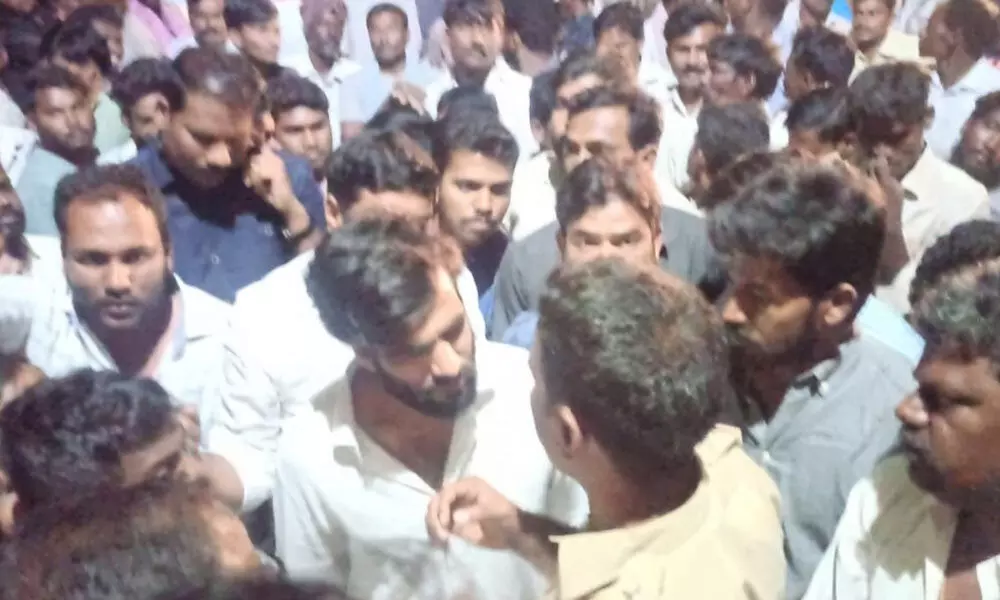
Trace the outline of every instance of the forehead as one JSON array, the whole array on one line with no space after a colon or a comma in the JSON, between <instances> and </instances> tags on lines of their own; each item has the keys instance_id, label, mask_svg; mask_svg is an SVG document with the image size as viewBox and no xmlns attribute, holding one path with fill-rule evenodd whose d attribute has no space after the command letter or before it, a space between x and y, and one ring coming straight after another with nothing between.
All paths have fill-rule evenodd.
<instances>
[{"instance_id":1,"label":"forehead","mask_svg":"<svg viewBox=\"0 0 1000 600\"><path fill-rule=\"evenodd\" d=\"M884 0L855 0L855 7L857 10L869 12L876 12L883 11L888 12L889 8Z\"/></svg>"},{"instance_id":2,"label":"forehead","mask_svg":"<svg viewBox=\"0 0 1000 600\"><path fill-rule=\"evenodd\" d=\"M422 345L430 341L436 340L458 320L464 319L465 309L457 290L454 280L444 268L436 267L430 275L433 286L433 296L430 311L424 321L413 328L410 341L411 345Z\"/></svg>"},{"instance_id":3,"label":"forehead","mask_svg":"<svg viewBox=\"0 0 1000 600\"><path fill-rule=\"evenodd\" d=\"M224 4L223 0L200 0L196 3L189 3L190 9L191 11L205 14L210 14L221 13L223 10Z\"/></svg>"},{"instance_id":4,"label":"forehead","mask_svg":"<svg viewBox=\"0 0 1000 600\"><path fill-rule=\"evenodd\" d=\"M992 400L994 405L1000 408L1000 382L996 377L997 367L988 357L968 357L955 346L933 348L929 347L915 372L915 377L921 385L932 386L946 394L954 396L965 395Z\"/></svg>"},{"instance_id":5,"label":"forehead","mask_svg":"<svg viewBox=\"0 0 1000 600\"><path fill-rule=\"evenodd\" d=\"M403 22L403 16L392 10L382 10L370 17L369 22L371 26L402 26Z\"/></svg>"},{"instance_id":6,"label":"forehead","mask_svg":"<svg viewBox=\"0 0 1000 600\"><path fill-rule=\"evenodd\" d=\"M465 149L460 149L452 152L448 165L445 170L444 175L453 179L459 179L470 180L474 179L485 180L511 180L513 170L508 168L497 160L480 153Z\"/></svg>"},{"instance_id":7,"label":"forehead","mask_svg":"<svg viewBox=\"0 0 1000 600\"><path fill-rule=\"evenodd\" d=\"M66 213L66 233L64 243L70 247L112 243L116 241L132 241L139 239L149 242L160 239L160 230L156 216L151 209L129 194L120 191L113 200L110 193L105 199L80 199L72 202L68 205Z\"/></svg>"},{"instance_id":8,"label":"forehead","mask_svg":"<svg viewBox=\"0 0 1000 600\"><path fill-rule=\"evenodd\" d=\"M631 204L619 198L612 197L602 206L595 206L588 209L575 221L569 224L567 228L567 234L571 235L575 233L595 235L614 235L637 230L650 231L650 224L642 214Z\"/></svg>"},{"instance_id":9,"label":"forehead","mask_svg":"<svg viewBox=\"0 0 1000 600\"><path fill-rule=\"evenodd\" d=\"M668 44L668 49L671 44L678 45L706 44L719 34L722 30L714 23L702 23L676 38Z\"/></svg>"},{"instance_id":10,"label":"forehead","mask_svg":"<svg viewBox=\"0 0 1000 600\"><path fill-rule=\"evenodd\" d=\"M165 96L159 92L154 91L145 95L138 99L132 108L133 112L153 111L160 108L160 104L166 104L167 100Z\"/></svg>"},{"instance_id":11,"label":"forehead","mask_svg":"<svg viewBox=\"0 0 1000 600\"><path fill-rule=\"evenodd\" d=\"M581 138L596 137L602 137L609 132L618 132L625 133L629 124L629 113L627 108L622 106L606 106L583 111L571 115L569 120L568 135Z\"/></svg>"},{"instance_id":12,"label":"forehead","mask_svg":"<svg viewBox=\"0 0 1000 600\"><path fill-rule=\"evenodd\" d=\"M36 103L39 107L46 106L58 106L71 105L82 101L82 95L76 90L72 88L52 87L40 89L36 93Z\"/></svg>"},{"instance_id":13,"label":"forehead","mask_svg":"<svg viewBox=\"0 0 1000 600\"><path fill-rule=\"evenodd\" d=\"M276 121L277 127L292 127L317 124L328 121L329 117L327 113L304 106L298 106L278 114Z\"/></svg>"},{"instance_id":14,"label":"forehead","mask_svg":"<svg viewBox=\"0 0 1000 600\"><path fill-rule=\"evenodd\" d=\"M242 109L228 105L218 99L206 94L198 92L188 92L186 96L184 106L180 113L187 125L198 125L198 128L210 131L252 126L253 120L253 110L251 106Z\"/></svg>"},{"instance_id":15,"label":"forehead","mask_svg":"<svg viewBox=\"0 0 1000 600\"><path fill-rule=\"evenodd\" d=\"M434 213L434 203L429 199L414 191L409 190L373 192L366 189L360 189L356 202L347 211L351 219L374 217L400 218L421 221L432 217Z\"/></svg>"}]
</instances>

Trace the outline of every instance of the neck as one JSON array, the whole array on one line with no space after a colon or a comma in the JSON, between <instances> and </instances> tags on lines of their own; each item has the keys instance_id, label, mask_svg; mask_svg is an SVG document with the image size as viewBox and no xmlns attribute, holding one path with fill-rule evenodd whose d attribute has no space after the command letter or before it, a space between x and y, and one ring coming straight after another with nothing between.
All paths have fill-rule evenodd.
<instances>
[{"instance_id":1,"label":"neck","mask_svg":"<svg viewBox=\"0 0 1000 600\"><path fill-rule=\"evenodd\" d=\"M748 365L744 373L747 379L743 384L751 398L757 404L766 421L770 421L779 409L794 380L814 368L823 361L837 357L839 353L839 343L824 344L814 344L813 351L791 354L783 364L778 364L768 361L761 365Z\"/></svg>"},{"instance_id":2,"label":"neck","mask_svg":"<svg viewBox=\"0 0 1000 600\"><path fill-rule=\"evenodd\" d=\"M552 55L539 53L527 49L523 49L518 52L518 59L521 72L529 77L533 77L543 72L552 65Z\"/></svg>"},{"instance_id":3,"label":"neck","mask_svg":"<svg viewBox=\"0 0 1000 600\"><path fill-rule=\"evenodd\" d=\"M94 163L98 154L97 150L92 146L84 148L74 149L60 148L53 145L41 143L42 147L46 150L60 157L78 167L82 167L90 165Z\"/></svg>"},{"instance_id":4,"label":"neck","mask_svg":"<svg viewBox=\"0 0 1000 600\"><path fill-rule=\"evenodd\" d=\"M780 20L780 16L776 17L766 14L754 7L749 13L738 28L734 24L734 29L737 29L741 32L756 36L763 40L771 40L775 30Z\"/></svg>"},{"instance_id":5,"label":"neck","mask_svg":"<svg viewBox=\"0 0 1000 600\"><path fill-rule=\"evenodd\" d=\"M951 87L965 76L973 67L978 59L971 56L962 50L958 50L946 58L937 62L937 72L941 81L942 86L946 89Z\"/></svg>"},{"instance_id":6,"label":"neck","mask_svg":"<svg viewBox=\"0 0 1000 600\"><path fill-rule=\"evenodd\" d=\"M590 529L597 531L613 529L667 514L679 508L692 497L702 477L702 467L696 458L684 466L664 476L660 474L640 481L618 474L610 475L614 479L586 487L590 507Z\"/></svg>"},{"instance_id":7,"label":"neck","mask_svg":"<svg viewBox=\"0 0 1000 600\"><path fill-rule=\"evenodd\" d=\"M311 50L309 52L309 58L313 66L319 73L324 74L331 70L339 57L336 57L332 60L325 60Z\"/></svg>"},{"instance_id":8,"label":"neck","mask_svg":"<svg viewBox=\"0 0 1000 600\"><path fill-rule=\"evenodd\" d=\"M391 62L379 62L379 69L381 73L394 77L398 76L404 73L406 66L406 57L405 54Z\"/></svg>"},{"instance_id":9,"label":"neck","mask_svg":"<svg viewBox=\"0 0 1000 600\"><path fill-rule=\"evenodd\" d=\"M483 85L490 71L482 72L466 69L456 62L452 69L452 74L455 80L458 85Z\"/></svg>"},{"instance_id":10,"label":"neck","mask_svg":"<svg viewBox=\"0 0 1000 600\"><path fill-rule=\"evenodd\" d=\"M888 33L866 44L856 44L859 52L864 55L866 59L870 61L874 59L878 51L888 34Z\"/></svg>"},{"instance_id":11,"label":"neck","mask_svg":"<svg viewBox=\"0 0 1000 600\"><path fill-rule=\"evenodd\" d=\"M116 330L110 331L100 327L90 327L95 335L104 346L120 372L128 376L140 375L157 354L161 344L170 333L174 312L174 296L167 296L151 313L147 318L134 329L122 331Z\"/></svg>"},{"instance_id":12,"label":"neck","mask_svg":"<svg viewBox=\"0 0 1000 600\"><path fill-rule=\"evenodd\" d=\"M680 99L687 109L692 112L700 109L703 101L703 94L701 88L687 89L689 88L678 87L677 89Z\"/></svg>"}]
</instances>

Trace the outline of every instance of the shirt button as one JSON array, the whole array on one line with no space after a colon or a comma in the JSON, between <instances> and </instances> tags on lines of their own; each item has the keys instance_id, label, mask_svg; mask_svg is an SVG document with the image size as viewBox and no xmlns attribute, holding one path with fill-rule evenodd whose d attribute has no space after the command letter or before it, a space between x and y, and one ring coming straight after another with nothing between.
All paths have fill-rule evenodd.
<instances>
[{"instance_id":1,"label":"shirt button","mask_svg":"<svg viewBox=\"0 0 1000 600\"><path fill-rule=\"evenodd\" d=\"M210 257L210 262L214 265L219 265L221 261L220 260L219 256L216 254L212 254Z\"/></svg>"}]
</instances>

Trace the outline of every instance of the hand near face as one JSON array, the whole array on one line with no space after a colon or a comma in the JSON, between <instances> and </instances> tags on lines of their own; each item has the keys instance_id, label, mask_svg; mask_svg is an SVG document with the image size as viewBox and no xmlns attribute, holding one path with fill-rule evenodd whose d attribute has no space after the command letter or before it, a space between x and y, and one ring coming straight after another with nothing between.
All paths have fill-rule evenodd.
<instances>
[{"instance_id":1,"label":"hand near face","mask_svg":"<svg viewBox=\"0 0 1000 600\"><path fill-rule=\"evenodd\" d=\"M404 106L408 106L421 114L426 114L425 103L426 95L423 89L418 86L403 81L399 81L395 83L391 92L391 97Z\"/></svg>"},{"instance_id":2,"label":"hand near face","mask_svg":"<svg viewBox=\"0 0 1000 600\"><path fill-rule=\"evenodd\" d=\"M244 174L244 183L262 197L287 219L291 215L304 210L296 197L282 158L268 145L264 145L259 152L251 157Z\"/></svg>"},{"instance_id":3,"label":"hand near face","mask_svg":"<svg viewBox=\"0 0 1000 600\"><path fill-rule=\"evenodd\" d=\"M426 517L427 528L432 541L443 544L452 536L481 547L500 550L511 549L521 531L519 508L480 478L468 478L444 486L430 503Z\"/></svg>"}]
</instances>

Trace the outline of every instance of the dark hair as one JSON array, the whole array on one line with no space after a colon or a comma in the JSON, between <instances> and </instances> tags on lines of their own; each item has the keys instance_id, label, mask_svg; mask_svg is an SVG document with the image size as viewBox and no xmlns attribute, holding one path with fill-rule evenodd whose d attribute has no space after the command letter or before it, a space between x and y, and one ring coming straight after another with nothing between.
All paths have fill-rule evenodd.
<instances>
[{"instance_id":1,"label":"dark hair","mask_svg":"<svg viewBox=\"0 0 1000 600\"><path fill-rule=\"evenodd\" d=\"M246 26L255 26L265 24L279 17L277 9L271 0L225 0L223 15L227 28L234 29L239 29Z\"/></svg>"},{"instance_id":2,"label":"dark hair","mask_svg":"<svg viewBox=\"0 0 1000 600\"><path fill-rule=\"evenodd\" d=\"M440 98L437 107L438 115L449 114L454 111L472 111L481 113L485 116L499 119L499 108L495 97L480 86L472 85L460 85L446 91Z\"/></svg>"},{"instance_id":3,"label":"dark hair","mask_svg":"<svg viewBox=\"0 0 1000 600\"><path fill-rule=\"evenodd\" d=\"M617 29L639 42L644 41L644 18L639 8L630 2L618 2L604 7L593 23L593 34L596 41L602 34L608 31Z\"/></svg>"},{"instance_id":4,"label":"dark hair","mask_svg":"<svg viewBox=\"0 0 1000 600\"><path fill-rule=\"evenodd\" d=\"M591 50L573 52L566 57L556 69L552 84L554 93L557 93L559 89L568 83L592 74L609 84L621 78L615 67L610 61L599 57Z\"/></svg>"},{"instance_id":5,"label":"dark hair","mask_svg":"<svg viewBox=\"0 0 1000 600\"><path fill-rule=\"evenodd\" d=\"M581 428L596 439L624 473L637 482L664 475L695 460L695 447L718 421L732 396L723 326L716 312L704 301L696 289L673 278L653 266L642 268L622 261L602 259L575 266L563 266L553 273L539 303L540 315L536 338L540 352L541 376L551 402L568 405L580 421Z\"/></svg>"},{"instance_id":6,"label":"dark hair","mask_svg":"<svg viewBox=\"0 0 1000 600\"><path fill-rule=\"evenodd\" d=\"M720 30L724 30L728 22L725 12L717 3L704 0L690 0L682 3L670 11L668 18L664 26L663 34L667 44L677 39L688 35L697 28L706 25L716 25Z\"/></svg>"},{"instance_id":7,"label":"dark hair","mask_svg":"<svg viewBox=\"0 0 1000 600\"><path fill-rule=\"evenodd\" d=\"M344 593L330 586L318 584L295 583L288 580L263 578L259 577L235 581L222 581L198 590L183 594L170 596L162 600L350 600Z\"/></svg>"},{"instance_id":8,"label":"dark hair","mask_svg":"<svg viewBox=\"0 0 1000 600\"><path fill-rule=\"evenodd\" d=\"M160 189L152 184L138 166L126 163L113 165L93 165L85 167L62 178L56 188L54 198L54 217L60 235L65 237L67 229L67 215L70 205L75 202L101 202L112 201L119 202L128 197L134 198L154 214L164 247L167 251L172 246L167 222L166 203Z\"/></svg>"},{"instance_id":9,"label":"dark hair","mask_svg":"<svg viewBox=\"0 0 1000 600\"><path fill-rule=\"evenodd\" d=\"M825 27L820 26L800 30L795 36L788 63L796 66L811 75L817 83L834 87L846 87L854 70L855 54L846 37Z\"/></svg>"},{"instance_id":10,"label":"dark hair","mask_svg":"<svg viewBox=\"0 0 1000 600\"><path fill-rule=\"evenodd\" d=\"M416 109L408 104L404 104L390 96L377 110L373 116L365 123L365 130L376 129L392 130L396 128L396 123L417 120L431 121L430 118L422 114Z\"/></svg>"},{"instance_id":11,"label":"dark hair","mask_svg":"<svg viewBox=\"0 0 1000 600\"><path fill-rule=\"evenodd\" d=\"M662 132L662 124L659 105L646 94L638 90L618 89L607 86L602 86L582 92L570 100L568 107L569 119L578 114L602 108L619 107L626 109L629 117L628 139L633 149L638 150L658 143Z\"/></svg>"},{"instance_id":12,"label":"dark hair","mask_svg":"<svg viewBox=\"0 0 1000 600\"><path fill-rule=\"evenodd\" d=\"M408 30L409 25L408 16L404 10L394 3L388 2L383 2L374 5L368 12L366 16L366 28L370 29L374 18L383 13L390 13L395 15L401 20L404 30Z\"/></svg>"},{"instance_id":13,"label":"dark hair","mask_svg":"<svg viewBox=\"0 0 1000 600\"><path fill-rule=\"evenodd\" d=\"M655 234L660 230L661 205L656 187L651 178L641 176L644 172L641 166L628 162L620 164L599 156L584 161L569 173L557 191L555 212L560 231L564 233L591 209L603 207L614 201L624 202L639 214Z\"/></svg>"},{"instance_id":14,"label":"dark hair","mask_svg":"<svg viewBox=\"0 0 1000 600\"><path fill-rule=\"evenodd\" d=\"M240 54L226 53L206 48L195 47L186 49L178 55L173 64L180 78L186 93L200 93L216 98L231 108L249 111L255 111L261 104L262 97L266 97L259 76L251 63Z\"/></svg>"},{"instance_id":15,"label":"dark hair","mask_svg":"<svg viewBox=\"0 0 1000 600\"><path fill-rule=\"evenodd\" d=\"M529 113L531 121L536 122L546 127L551 122L551 117L556 105L556 99L554 83L555 72L550 70L540 73L533 78L529 96Z\"/></svg>"},{"instance_id":16,"label":"dark hair","mask_svg":"<svg viewBox=\"0 0 1000 600\"><path fill-rule=\"evenodd\" d=\"M943 18L949 29L956 30L960 33L966 51L974 58L981 57L995 51L1000 43L1000 26L998 26L998 11L995 4L987 0L949 0L943 4Z\"/></svg>"},{"instance_id":17,"label":"dark hair","mask_svg":"<svg viewBox=\"0 0 1000 600\"><path fill-rule=\"evenodd\" d=\"M507 30L516 32L524 46L533 52L549 55L555 53L560 21L556 3L552 2L541 2L534 0L506 0L505 4L506 24Z\"/></svg>"},{"instance_id":18,"label":"dark hair","mask_svg":"<svg viewBox=\"0 0 1000 600\"><path fill-rule=\"evenodd\" d=\"M4 582L0 598L43 600L64 600L69 598L114 600L159 598L208 584L224 576L219 560L217 543L212 537L207 512L216 506L208 486L169 481L154 481L133 487L107 490L82 497L73 491L55 499L55 503L33 509L18 521L16 537L11 540L0 562L0 577Z\"/></svg>"},{"instance_id":19,"label":"dark hair","mask_svg":"<svg viewBox=\"0 0 1000 600\"><path fill-rule=\"evenodd\" d=\"M45 48L45 54L50 58L60 57L73 64L80 65L92 62L97 66L102 75L106 76L112 72L112 61L107 42L89 22L77 22L59 27L52 37L50 42Z\"/></svg>"},{"instance_id":20,"label":"dark hair","mask_svg":"<svg viewBox=\"0 0 1000 600\"><path fill-rule=\"evenodd\" d=\"M270 106L270 110L275 119L281 115L297 108L304 107L321 113L326 116L329 110L329 100L321 88L313 82L293 72L287 71L278 77L271 79L267 86L267 96Z\"/></svg>"},{"instance_id":21,"label":"dark hair","mask_svg":"<svg viewBox=\"0 0 1000 600\"><path fill-rule=\"evenodd\" d=\"M976 100L974 108L968 120L969 121L983 119L990 114L1000 109L1000 91L994 91L980 97Z\"/></svg>"},{"instance_id":22,"label":"dark hair","mask_svg":"<svg viewBox=\"0 0 1000 600\"><path fill-rule=\"evenodd\" d=\"M170 62L166 59L140 58L128 65L113 79L111 96L120 106L124 114L128 117L132 109L140 101L151 94L158 93L166 99L171 111L180 110L184 103L184 88L180 78Z\"/></svg>"},{"instance_id":23,"label":"dark hair","mask_svg":"<svg viewBox=\"0 0 1000 600\"><path fill-rule=\"evenodd\" d=\"M340 341L352 346L381 347L395 347L406 341L413 327L422 323L434 305L436 268L440 267L452 272L454 266L452 252L445 248L444 238L428 234L405 221L388 219L350 221L333 231L316 251L306 278L307 289L327 330Z\"/></svg>"},{"instance_id":24,"label":"dark hair","mask_svg":"<svg viewBox=\"0 0 1000 600\"><path fill-rule=\"evenodd\" d=\"M699 200L699 204L704 210L708 211L725 202L733 201L743 189L756 178L768 172L785 161L791 160L795 153L791 151L785 151L773 152L761 149L741 155L725 167L714 176L708 189Z\"/></svg>"},{"instance_id":25,"label":"dark hair","mask_svg":"<svg viewBox=\"0 0 1000 600\"><path fill-rule=\"evenodd\" d=\"M918 265L910 287L909 300L912 306L917 305L925 294L947 276L986 261L1000 258L1000 223L989 220L974 220L957 225L947 234L939 238L926 250Z\"/></svg>"},{"instance_id":26,"label":"dark hair","mask_svg":"<svg viewBox=\"0 0 1000 600\"><path fill-rule=\"evenodd\" d=\"M828 143L836 143L842 140L850 131L850 120L847 113L846 91L842 89L830 88L821 88L812 91L790 105L786 119L786 125L789 132L807 130L816 132L821 140Z\"/></svg>"},{"instance_id":27,"label":"dark hair","mask_svg":"<svg viewBox=\"0 0 1000 600\"><path fill-rule=\"evenodd\" d=\"M121 475L120 460L123 455L145 447L159 439L174 423L174 410L168 393L152 379L131 379L114 372L97 372L85 369L61 378L45 380L6 406L0 414L0 450L3 467L9 476L13 490L26 508L61 499L119 486Z\"/></svg>"},{"instance_id":28,"label":"dark hair","mask_svg":"<svg viewBox=\"0 0 1000 600\"><path fill-rule=\"evenodd\" d=\"M108 23L118 29L122 29L124 24L123 14L113 6L109 4L89 4L79 6L70 13L64 23L64 27L81 23L91 26L94 21L98 21Z\"/></svg>"},{"instance_id":29,"label":"dark hair","mask_svg":"<svg viewBox=\"0 0 1000 600\"><path fill-rule=\"evenodd\" d=\"M928 115L928 100L930 77L917 64L898 62L869 67L861 72L850 85L848 96L848 109L853 128L857 131L865 131L869 136L874 132L888 131L894 123L910 126L921 124Z\"/></svg>"},{"instance_id":30,"label":"dark hair","mask_svg":"<svg viewBox=\"0 0 1000 600\"><path fill-rule=\"evenodd\" d=\"M815 298L821 297L842 282L852 285L858 294L857 310L873 289L885 234L884 216L864 190L843 171L832 166L799 162L795 164L780 164L742 189L734 200L717 206L708 216L711 241L719 253L730 258L739 255L775 259Z\"/></svg>"},{"instance_id":31,"label":"dark hair","mask_svg":"<svg viewBox=\"0 0 1000 600\"><path fill-rule=\"evenodd\" d=\"M515 138L498 120L485 118L474 112L449 113L447 118L438 121L434 138L432 155L439 172L444 173L457 151L465 150L482 155L513 171L518 159L519 151Z\"/></svg>"},{"instance_id":32,"label":"dark hair","mask_svg":"<svg viewBox=\"0 0 1000 600\"><path fill-rule=\"evenodd\" d=\"M73 91L85 98L89 95L88 90L80 81L64 68L49 64L43 64L30 73L27 79L27 86L29 93L25 94L23 100L24 104L21 108L27 113L33 112L36 108L38 92L48 89L60 89Z\"/></svg>"},{"instance_id":33,"label":"dark hair","mask_svg":"<svg viewBox=\"0 0 1000 600\"><path fill-rule=\"evenodd\" d=\"M443 20L447 27L467 25L486 25L496 20L503 22L504 18L503 6L499 0L446 0L443 11Z\"/></svg>"},{"instance_id":34,"label":"dark hair","mask_svg":"<svg viewBox=\"0 0 1000 600\"><path fill-rule=\"evenodd\" d=\"M363 131L360 135L346 141L332 153L327 170L327 190L337 201L342 212L349 210L357 201L362 190L372 193L391 191L412 191L426 198L432 204L435 200L440 177L430 153L416 140L403 131L376 131Z\"/></svg>"},{"instance_id":35,"label":"dark hair","mask_svg":"<svg viewBox=\"0 0 1000 600\"><path fill-rule=\"evenodd\" d=\"M755 99L764 100L773 94L782 71L782 66L777 57L774 50L769 44L754 36L742 33L730 33L714 37L707 50L707 55L710 60L728 64L739 75L744 77L753 76L755 80L755 86L752 93Z\"/></svg>"},{"instance_id":36,"label":"dark hair","mask_svg":"<svg viewBox=\"0 0 1000 600\"><path fill-rule=\"evenodd\" d=\"M995 325L1000 319L1000 272L995 262L969 270L968 276L945 278L926 291L919 303L912 308L911 321L918 334L927 341L926 357L939 351L956 352L964 358L986 358L993 363L993 372L996 377L1000 363L1000 333Z\"/></svg>"},{"instance_id":37,"label":"dark hair","mask_svg":"<svg viewBox=\"0 0 1000 600\"><path fill-rule=\"evenodd\" d=\"M698 127L694 145L704 157L707 169L711 173L718 173L741 155L749 152L768 149L770 142L769 125L761 107L753 103L738 103L724 106L706 105L700 112L698 118Z\"/></svg>"}]
</instances>

